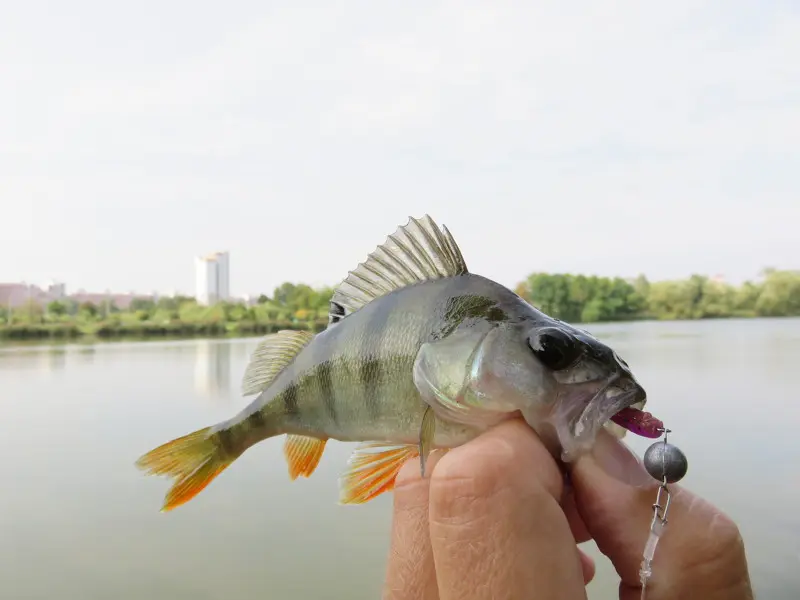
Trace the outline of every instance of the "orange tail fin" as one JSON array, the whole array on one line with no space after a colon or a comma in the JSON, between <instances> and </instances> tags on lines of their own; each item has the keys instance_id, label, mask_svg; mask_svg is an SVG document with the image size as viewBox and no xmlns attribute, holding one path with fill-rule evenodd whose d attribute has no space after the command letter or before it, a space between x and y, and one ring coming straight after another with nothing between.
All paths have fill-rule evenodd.
<instances>
[{"instance_id":1,"label":"orange tail fin","mask_svg":"<svg viewBox=\"0 0 800 600\"><path fill-rule=\"evenodd\" d=\"M231 464L233 460L224 455L209 428L205 428L161 445L141 457L136 463L137 467L146 471L151 475L168 475L176 480L166 495L162 512L166 512L189 501L205 488L209 483Z\"/></svg>"}]
</instances>

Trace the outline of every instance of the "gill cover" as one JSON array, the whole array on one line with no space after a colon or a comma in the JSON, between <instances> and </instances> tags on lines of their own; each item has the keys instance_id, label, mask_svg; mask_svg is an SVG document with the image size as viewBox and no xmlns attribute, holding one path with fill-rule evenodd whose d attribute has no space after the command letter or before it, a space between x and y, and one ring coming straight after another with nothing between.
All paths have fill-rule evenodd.
<instances>
[{"instance_id":1,"label":"gill cover","mask_svg":"<svg viewBox=\"0 0 800 600\"><path fill-rule=\"evenodd\" d=\"M503 329L498 327L490 328L473 328L458 330L445 338L423 344L417 354L413 369L413 380L423 399L441 419L466 425L488 427L506 418L508 414L520 409L519 398L509 390L510 379L504 377L509 373L498 373L496 357L501 355L504 342Z\"/></svg>"}]
</instances>

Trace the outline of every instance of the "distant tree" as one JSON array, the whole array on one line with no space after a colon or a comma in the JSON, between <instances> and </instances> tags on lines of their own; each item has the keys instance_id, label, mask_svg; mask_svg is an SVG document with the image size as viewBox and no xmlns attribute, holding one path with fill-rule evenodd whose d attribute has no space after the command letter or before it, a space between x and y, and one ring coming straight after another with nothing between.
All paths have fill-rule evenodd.
<instances>
[{"instance_id":1,"label":"distant tree","mask_svg":"<svg viewBox=\"0 0 800 600\"><path fill-rule=\"evenodd\" d=\"M80 304L79 309L79 314L84 318L93 319L97 317L98 313L98 307L91 302L86 301Z\"/></svg>"},{"instance_id":2,"label":"distant tree","mask_svg":"<svg viewBox=\"0 0 800 600\"><path fill-rule=\"evenodd\" d=\"M59 300L55 300L48 303L46 311L48 315L58 318L65 316L68 312L68 307L66 303Z\"/></svg>"},{"instance_id":3,"label":"distant tree","mask_svg":"<svg viewBox=\"0 0 800 600\"><path fill-rule=\"evenodd\" d=\"M611 279L602 277L566 274L557 274L535 273L530 276L525 283L518 286L517 290L520 295L547 314L559 319L570 322L583 322L610 321L635 318L641 315L647 301L632 284L620 278Z\"/></svg>"},{"instance_id":4,"label":"distant tree","mask_svg":"<svg viewBox=\"0 0 800 600\"><path fill-rule=\"evenodd\" d=\"M648 297L650 288L650 283L645 275L641 274L636 277L634 281L633 286L636 292L642 299L646 299Z\"/></svg>"},{"instance_id":5,"label":"distant tree","mask_svg":"<svg viewBox=\"0 0 800 600\"><path fill-rule=\"evenodd\" d=\"M179 306L180 300L178 297L161 297L155 304L155 309L161 311L177 311Z\"/></svg>"},{"instance_id":6,"label":"distant tree","mask_svg":"<svg viewBox=\"0 0 800 600\"><path fill-rule=\"evenodd\" d=\"M296 286L289 282L285 282L275 289L273 295L273 301L277 304L287 306L294 300L296 293Z\"/></svg>"},{"instance_id":7,"label":"distant tree","mask_svg":"<svg viewBox=\"0 0 800 600\"><path fill-rule=\"evenodd\" d=\"M156 303L152 299L142 298L134 298L130 303L129 309L133 312L143 311L148 312L153 312L156 307Z\"/></svg>"},{"instance_id":8,"label":"distant tree","mask_svg":"<svg viewBox=\"0 0 800 600\"><path fill-rule=\"evenodd\" d=\"M762 286L749 281L747 281L735 291L735 295L734 306L737 313L751 316L755 314L757 302L762 292Z\"/></svg>"},{"instance_id":9,"label":"distant tree","mask_svg":"<svg viewBox=\"0 0 800 600\"><path fill-rule=\"evenodd\" d=\"M800 316L800 271L779 271L772 269L765 271L764 283L755 307L757 314L764 316Z\"/></svg>"},{"instance_id":10,"label":"distant tree","mask_svg":"<svg viewBox=\"0 0 800 600\"><path fill-rule=\"evenodd\" d=\"M28 323L40 323L44 315L44 309L39 303L32 299L27 301L14 310L14 316L18 318L20 321Z\"/></svg>"}]
</instances>

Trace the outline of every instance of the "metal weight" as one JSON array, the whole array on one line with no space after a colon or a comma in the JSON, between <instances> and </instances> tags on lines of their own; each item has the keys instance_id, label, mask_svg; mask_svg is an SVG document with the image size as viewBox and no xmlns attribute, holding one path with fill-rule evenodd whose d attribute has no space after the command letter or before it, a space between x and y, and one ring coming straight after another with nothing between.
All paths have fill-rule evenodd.
<instances>
[{"instance_id":1,"label":"metal weight","mask_svg":"<svg viewBox=\"0 0 800 600\"><path fill-rule=\"evenodd\" d=\"M664 442L656 442L649 447L646 451L643 458L644 465L647 471L654 479L668 483L675 483L681 480L686 474L688 470L688 461L685 455L677 446Z\"/></svg>"}]
</instances>

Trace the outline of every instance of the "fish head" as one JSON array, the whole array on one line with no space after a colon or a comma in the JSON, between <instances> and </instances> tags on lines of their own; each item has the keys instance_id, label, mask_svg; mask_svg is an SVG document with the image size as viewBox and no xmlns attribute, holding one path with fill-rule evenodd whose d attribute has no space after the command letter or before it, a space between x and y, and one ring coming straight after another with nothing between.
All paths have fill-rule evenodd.
<instances>
[{"instance_id":1,"label":"fish head","mask_svg":"<svg viewBox=\"0 0 800 600\"><path fill-rule=\"evenodd\" d=\"M647 398L645 389L636 379L626 361L611 348L587 332L557 320L547 318L500 325L485 335L474 357L469 386L471 401L485 411L507 412L518 410L552 450L560 450L562 460L569 461L591 448L600 429L612 422L632 432L648 437L659 437L663 428L662 423L642 410Z\"/></svg>"}]
</instances>

